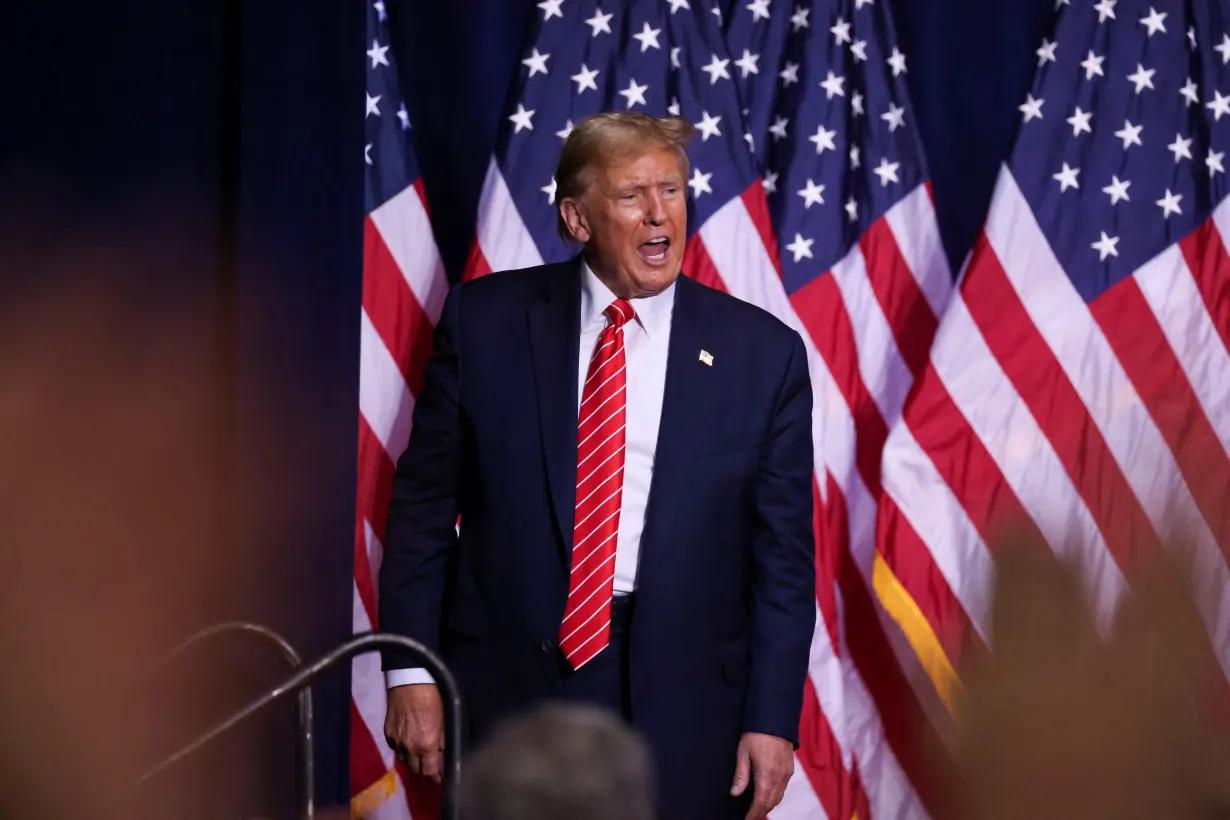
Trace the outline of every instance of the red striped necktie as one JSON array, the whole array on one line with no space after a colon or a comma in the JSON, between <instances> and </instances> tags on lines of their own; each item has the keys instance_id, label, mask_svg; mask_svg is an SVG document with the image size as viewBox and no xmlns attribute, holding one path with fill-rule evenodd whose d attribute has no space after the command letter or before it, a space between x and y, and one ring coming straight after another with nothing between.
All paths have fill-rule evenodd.
<instances>
[{"instance_id":1,"label":"red striped necktie","mask_svg":"<svg viewBox=\"0 0 1230 820\"><path fill-rule=\"evenodd\" d=\"M574 537L568 601L560 632L560 649L573 668L578 669L608 645L617 536L622 492L625 445L626 376L623 325L635 315L630 302L619 298L604 310L608 322L599 337L584 382L578 420L577 480Z\"/></svg>"}]
</instances>

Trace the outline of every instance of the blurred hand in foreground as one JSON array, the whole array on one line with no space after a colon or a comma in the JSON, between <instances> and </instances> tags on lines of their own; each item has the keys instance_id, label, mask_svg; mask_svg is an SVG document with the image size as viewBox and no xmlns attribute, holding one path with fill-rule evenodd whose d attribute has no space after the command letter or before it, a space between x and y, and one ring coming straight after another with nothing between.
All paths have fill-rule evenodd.
<instances>
[{"instance_id":1,"label":"blurred hand in foreground","mask_svg":"<svg viewBox=\"0 0 1230 820\"><path fill-rule=\"evenodd\" d=\"M991 621L991 655L962 673L966 694L958 710L955 751L959 783L954 801L959 817L982 820L1032 820L1043 817L1089 820L1226 817L1226 728L1202 722L1211 656L1204 627L1192 600L1181 559L1169 559L1142 571L1118 610L1109 642L1099 635L1075 569L1061 563L1047 548L1032 544L1005 544L997 554L999 569Z\"/></svg>"}]
</instances>

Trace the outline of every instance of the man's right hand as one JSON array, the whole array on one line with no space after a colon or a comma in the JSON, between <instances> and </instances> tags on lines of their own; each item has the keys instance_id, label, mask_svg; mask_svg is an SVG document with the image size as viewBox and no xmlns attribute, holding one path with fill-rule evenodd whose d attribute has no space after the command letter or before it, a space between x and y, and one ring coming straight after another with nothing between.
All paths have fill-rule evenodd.
<instances>
[{"instance_id":1,"label":"man's right hand","mask_svg":"<svg viewBox=\"0 0 1230 820\"><path fill-rule=\"evenodd\" d=\"M398 686L388 690L388 704L384 729L386 741L397 757L412 772L427 776L438 782L442 780L444 738L442 701L436 684L425 683Z\"/></svg>"}]
</instances>

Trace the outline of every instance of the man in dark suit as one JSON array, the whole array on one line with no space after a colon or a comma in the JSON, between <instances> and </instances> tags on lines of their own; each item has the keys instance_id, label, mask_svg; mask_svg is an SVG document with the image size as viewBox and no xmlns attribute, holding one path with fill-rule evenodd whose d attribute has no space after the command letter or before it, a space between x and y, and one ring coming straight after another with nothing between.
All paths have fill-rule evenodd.
<instances>
[{"instance_id":1,"label":"man in dark suit","mask_svg":"<svg viewBox=\"0 0 1230 820\"><path fill-rule=\"evenodd\" d=\"M572 261L482 277L453 289L444 305L407 449L397 464L379 590L380 628L414 637L441 652L461 684L475 741L502 717L552 698L597 703L618 712L645 736L655 758L659 806L665 820L718 820L762 817L779 802L791 772L816 611L813 537L811 391L805 352L799 335L766 312L680 275L686 237L687 121L626 113L596 115L575 127L562 148L556 176L560 232L585 247ZM398 651L383 659L389 690L385 737L412 770L438 777L442 723L440 698L428 675Z\"/></svg>"}]
</instances>

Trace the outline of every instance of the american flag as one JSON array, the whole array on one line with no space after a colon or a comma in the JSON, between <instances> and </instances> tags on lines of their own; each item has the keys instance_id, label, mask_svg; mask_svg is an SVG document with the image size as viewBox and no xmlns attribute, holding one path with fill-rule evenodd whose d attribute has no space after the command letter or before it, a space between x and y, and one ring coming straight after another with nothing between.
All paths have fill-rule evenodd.
<instances>
[{"instance_id":1,"label":"american flag","mask_svg":"<svg viewBox=\"0 0 1230 820\"><path fill-rule=\"evenodd\" d=\"M412 145L410 119L400 92L396 60L391 46L384 3L377 1L368 6L366 45L365 157L366 177L360 359L357 504L355 538L353 629L357 634L376 628L376 597L385 521L395 462L408 441L415 398L431 348L431 335L449 286L435 243ZM353 816L387 819L434 816L439 793L420 778L409 783L405 770L396 766L383 734L387 692L377 652L355 658L351 678L350 778Z\"/></svg>"},{"instance_id":2,"label":"american flag","mask_svg":"<svg viewBox=\"0 0 1230 820\"><path fill-rule=\"evenodd\" d=\"M1107 627L1120 597L1176 532L1195 548L1198 601L1208 627L1211 708L1222 710L1230 695L1230 504L1230 277L1224 238L1230 228L1223 161L1230 139L1230 50L1225 5L1141 0L1059 0L1052 30L1038 47L1036 78L1020 109L1018 141L1000 172L987 217L904 414L885 444L878 544L892 546L887 560L918 607L901 622L942 701L960 689L953 667L959 652L987 653L988 587L996 538L1006 522L1078 561L1099 623Z\"/></svg>"}]
</instances>

